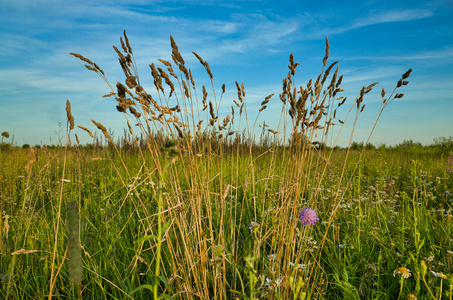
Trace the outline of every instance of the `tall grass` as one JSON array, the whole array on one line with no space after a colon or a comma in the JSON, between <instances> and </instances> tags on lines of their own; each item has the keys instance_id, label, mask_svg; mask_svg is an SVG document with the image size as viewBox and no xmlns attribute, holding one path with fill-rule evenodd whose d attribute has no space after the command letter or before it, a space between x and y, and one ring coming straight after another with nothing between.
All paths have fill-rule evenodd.
<instances>
[{"instance_id":1,"label":"tall grass","mask_svg":"<svg viewBox=\"0 0 453 300\"><path fill-rule=\"evenodd\" d=\"M377 83L364 86L351 104L341 95L341 77L336 61L328 66L329 48L328 40L320 74L304 86L296 86L295 79L297 64L291 54L287 78L283 78L282 91L277 100L271 95L265 97L255 120L248 119L245 85L236 82L237 98L231 102L231 113L222 112L225 84L220 92L214 89L214 78L208 63L194 53L206 71L212 87L198 87L175 42L171 37L172 62L162 60L150 66L156 92L153 96L142 87L129 39L124 31L120 48L114 47L126 79L124 83L111 84L104 72L97 64L79 54L71 54L86 63L85 67L103 78L112 91L104 97L115 99L118 112L124 114L127 131L119 143L100 122L92 120L108 144L107 148L88 151L78 142L71 145L67 142L65 151L54 152L44 147L35 160L32 152L27 159L18 149L8 153L2 169L1 296L7 298L125 298L224 299L245 298L291 299L396 298L415 293L421 298L451 295L451 274L446 278L431 276L421 267L424 262L435 274L451 272L451 210L452 177L443 166L447 159L419 162L383 151L334 150L337 138L331 134L335 125L341 133L344 122L352 118L351 146L356 123L365 106L364 98ZM255 137L261 114L271 100L281 102L281 114L277 128L268 128L263 122L261 135ZM382 89L382 107L377 111L376 124L387 105L404 94L396 92L408 83L411 69L402 75L391 94ZM83 278L80 286L73 267L65 265L67 246L76 256L78 249L82 251ZM70 243L77 234L68 237L63 212L68 209L68 230L75 229L73 214L79 211L80 249ZM316 210L319 221L304 225L299 220L300 211L309 207ZM67 137L72 136L75 125L68 101ZM77 126L100 143L101 138L85 126ZM411 270L412 277L393 278L400 275L403 267ZM406 164L405 169L394 165L402 162Z\"/></svg>"}]
</instances>

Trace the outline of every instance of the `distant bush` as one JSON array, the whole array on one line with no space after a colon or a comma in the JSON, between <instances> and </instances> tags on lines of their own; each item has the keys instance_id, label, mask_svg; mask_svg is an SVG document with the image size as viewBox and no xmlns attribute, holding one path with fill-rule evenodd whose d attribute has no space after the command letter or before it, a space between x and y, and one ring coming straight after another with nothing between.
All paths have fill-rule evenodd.
<instances>
[{"instance_id":1,"label":"distant bush","mask_svg":"<svg viewBox=\"0 0 453 300\"><path fill-rule=\"evenodd\" d=\"M364 143L362 142L358 143L358 142L353 141L350 148L352 150L362 150L364 147Z\"/></svg>"},{"instance_id":2,"label":"distant bush","mask_svg":"<svg viewBox=\"0 0 453 300\"><path fill-rule=\"evenodd\" d=\"M453 136L448 137L450 138L443 137L439 137L434 139L434 147L437 148L440 152L444 153L448 153L453 151Z\"/></svg>"}]
</instances>

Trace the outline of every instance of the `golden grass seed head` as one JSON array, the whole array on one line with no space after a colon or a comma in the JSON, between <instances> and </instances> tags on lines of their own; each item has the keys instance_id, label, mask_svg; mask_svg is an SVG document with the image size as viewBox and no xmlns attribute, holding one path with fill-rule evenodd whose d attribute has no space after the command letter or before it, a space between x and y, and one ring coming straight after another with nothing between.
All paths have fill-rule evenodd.
<instances>
[{"instance_id":1,"label":"golden grass seed head","mask_svg":"<svg viewBox=\"0 0 453 300\"><path fill-rule=\"evenodd\" d=\"M79 125L78 127L83 130L87 132L87 133L91 136L89 137L96 138L91 131L87 128Z\"/></svg>"},{"instance_id":2,"label":"golden grass seed head","mask_svg":"<svg viewBox=\"0 0 453 300\"><path fill-rule=\"evenodd\" d=\"M274 135L278 133L278 132L273 129L268 129L268 131L274 134Z\"/></svg>"},{"instance_id":3,"label":"golden grass seed head","mask_svg":"<svg viewBox=\"0 0 453 300\"><path fill-rule=\"evenodd\" d=\"M361 109L360 112L364 112L363 111L365 107L365 104L364 104Z\"/></svg>"},{"instance_id":4,"label":"golden grass seed head","mask_svg":"<svg viewBox=\"0 0 453 300\"><path fill-rule=\"evenodd\" d=\"M209 112L211 116L212 120L213 119L217 118L215 116L213 105L211 101L209 101Z\"/></svg>"},{"instance_id":5,"label":"golden grass seed head","mask_svg":"<svg viewBox=\"0 0 453 300\"><path fill-rule=\"evenodd\" d=\"M130 108L129 106L129 110L131 113L132 114L137 118L140 118L141 114L140 113L136 111L136 109L131 106Z\"/></svg>"},{"instance_id":6,"label":"golden grass seed head","mask_svg":"<svg viewBox=\"0 0 453 300\"><path fill-rule=\"evenodd\" d=\"M209 64L206 62L205 63L206 70L211 80L213 79L213 75L210 68Z\"/></svg>"},{"instance_id":7,"label":"golden grass seed head","mask_svg":"<svg viewBox=\"0 0 453 300\"><path fill-rule=\"evenodd\" d=\"M185 76L188 82L190 80L189 73L187 69L184 64L179 64L178 66L180 70Z\"/></svg>"},{"instance_id":8,"label":"golden grass seed head","mask_svg":"<svg viewBox=\"0 0 453 300\"><path fill-rule=\"evenodd\" d=\"M341 75L338 80L335 87L338 88L341 84L343 79L343 75Z\"/></svg>"},{"instance_id":9,"label":"golden grass seed head","mask_svg":"<svg viewBox=\"0 0 453 300\"><path fill-rule=\"evenodd\" d=\"M124 63L126 63L126 58L124 56L118 49L114 44L112 47L114 49L118 56L121 62L122 61Z\"/></svg>"},{"instance_id":10,"label":"golden grass seed head","mask_svg":"<svg viewBox=\"0 0 453 300\"><path fill-rule=\"evenodd\" d=\"M409 70L405 72L402 76L402 79L405 79L409 77L412 71L412 69L409 69Z\"/></svg>"},{"instance_id":11,"label":"golden grass seed head","mask_svg":"<svg viewBox=\"0 0 453 300\"><path fill-rule=\"evenodd\" d=\"M375 82L371 84L367 87L366 86L365 94L369 93L372 89L372 88L378 84L379 84L379 82Z\"/></svg>"},{"instance_id":12,"label":"golden grass seed head","mask_svg":"<svg viewBox=\"0 0 453 300\"><path fill-rule=\"evenodd\" d=\"M172 36L170 35L171 44L172 52L172 57L175 62L175 63L184 65L185 63L184 59L183 59L175 42Z\"/></svg>"},{"instance_id":13,"label":"golden grass seed head","mask_svg":"<svg viewBox=\"0 0 453 300\"><path fill-rule=\"evenodd\" d=\"M130 45L129 40L126 33L126 30L123 31L123 32L125 40L126 45L128 49L128 52L131 54L133 54L132 49Z\"/></svg>"},{"instance_id":14,"label":"golden grass seed head","mask_svg":"<svg viewBox=\"0 0 453 300\"><path fill-rule=\"evenodd\" d=\"M156 89L161 90L163 93L164 91L162 85L162 79L153 62L151 65L149 65L151 69L151 73L154 79L154 84L156 87Z\"/></svg>"},{"instance_id":15,"label":"golden grass seed head","mask_svg":"<svg viewBox=\"0 0 453 300\"><path fill-rule=\"evenodd\" d=\"M122 37L120 37L120 42L123 50L126 54L128 51L128 49L127 49Z\"/></svg>"},{"instance_id":16,"label":"golden grass seed head","mask_svg":"<svg viewBox=\"0 0 453 300\"><path fill-rule=\"evenodd\" d=\"M182 80L183 85L184 93L187 98L190 98L189 91L189 89L186 83L186 81Z\"/></svg>"},{"instance_id":17,"label":"golden grass seed head","mask_svg":"<svg viewBox=\"0 0 453 300\"><path fill-rule=\"evenodd\" d=\"M126 85L130 88L132 89L133 88L137 86L137 81L135 76L128 76L126 79Z\"/></svg>"},{"instance_id":18,"label":"golden grass seed head","mask_svg":"<svg viewBox=\"0 0 453 300\"><path fill-rule=\"evenodd\" d=\"M175 89L174 85L169 76L162 68L158 67L157 69L159 70L161 77L163 77L165 81L165 82L170 88L171 89L169 97L170 98L173 93L175 90Z\"/></svg>"},{"instance_id":19,"label":"golden grass seed head","mask_svg":"<svg viewBox=\"0 0 453 300\"><path fill-rule=\"evenodd\" d=\"M104 95L101 97L105 98L113 96L117 95L116 94L115 92L111 92L111 93Z\"/></svg>"},{"instance_id":20,"label":"golden grass seed head","mask_svg":"<svg viewBox=\"0 0 453 300\"><path fill-rule=\"evenodd\" d=\"M242 93L241 87L238 83L237 80L235 83L237 88L238 94L238 99L240 102L241 103L243 102Z\"/></svg>"},{"instance_id":21,"label":"golden grass seed head","mask_svg":"<svg viewBox=\"0 0 453 300\"><path fill-rule=\"evenodd\" d=\"M195 84L191 70L190 68L189 70L190 80L193 88L195 91Z\"/></svg>"},{"instance_id":22,"label":"golden grass seed head","mask_svg":"<svg viewBox=\"0 0 453 300\"><path fill-rule=\"evenodd\" d=\"M208 94L206 88L204 84L202 87L203 94L203 98L202 101L203 105L206 105L206 102Z\"/></svg>"},{"instance_id":23,"label":"golden grass seed head","mask_svg":"<svg viewBox=\"0 0 453 300\"><path fill-rule=\"evenodd\" d=\"M178 135L180 138L184 138L184 135L182 131L176 123L173 123L173 124L176 129L178 133Z\"/></svg>"},{"instance_id":24,"label":"golden grass seed head","mask_svg":"<svg viewBox=\"0 0 453 300\"><path fill-rule=\"evenodd\" d=\"M117 87L117 91L118 97L124 99L126 96L126 87L120 83L118 81L116 87Z\"/></svg>"},{"instance_id":25,"label":"golden grass seed head","mask_svg":"<svg viewBox=\"0 0 453 300\"><path fill-rule=\"evenodd\" d=\"M75 53L68 53L73 56L74 56L79 59L91 65L94 65L94 63L90 60L79 54Z\"/></svg>"},{"instance_id":26,"label":"golden grass seed head","mask_svg":"<svg viewBox=\"0 0 453 300\"><path fill-rule=\"evenodd\" d=\"M171 67L171 63L167 61L162 59L157 59L166 66L169 67Z\"/></svg>"},{"instance_id":27,"label":"golden grass seed head","mask_svg":"<svg viewBox=\"0 0 453 300\"><path fill-rule=\"evenodd\" d=\"M338 74L339 68L338 64L337 67L335 71L333 76L332 77L330 85L329 83L329 88L331 89L335 88L335 86Z\"/></svg>"},{"instance_id":28,"label":"golden grass seed head","mask_svg":"<svg viewBox=\"0 0 453 300\"><path fill-rule=\"evenodd\" d=\"M112 142L113 142L113 140L109 134L107 130L101 123L97 122L92 119L91 120L96 127L101 130L106 138Z\"/></svg>"},{"instance_id":29,"label":"golden grass seed head","mask_svg":"<svg viewBox=\"0 0 453 300\"><path fill-rule=\"evenodd\" d=\"M323 78L321 82L321 84L324 84L325 81L330 73L330 72L334 65L335 65L339 62L337 61L336 61L330 65L325 72Z\"/></svg>"},{"instance_id":30,"label":"golden grass seed head","mask_svg":"<svg viewBox=\"0 0 453 300\"><path fill-rule=\"evenodd\" d=\"M196 52L192 52L197 58L203 66L205 65L205 61L200 57L202 56L199 56Z\"/></svg>"},{"instance_id":31,"label":"golden grass seed head","mask_svg":"<svg viewBox=\"0 0 453 300\"><path fill-rule=\"evenodd\" d=\"M89 65L85 65L86 68L91 71L97 72L96 68L93 67Z\"/></svg>"},{"instance_id":32,"label":"golden grass seed head","mask_svg":"<svg viewBox=\"0 0 453 300\"><path fill-rule=\"evenodd\" d=\"M71 112L71 107L70 102L68 99L66 102L66 106L67 118L70 125L70 130L74 129L74 119Z\"/></svg>"},{"instance_id":33,"label":"golden grass seed head","mask_svg":"<svg viewBox=\"0 0 453 300\"><path fill-rule=\"evenodd\" d=\"M97 128L101 130L102 131L107 131L107 130L101 123L97 122L92 119L91 120Z\"/></svg>"},{"instance_id":34,"label":"golden grass seed head","mask_svg":"<svg viewBox=\"0 0 453 300\"><path fill-rule=\"evenodd\" d=\"M330 47L328 38L326 36L325 40L326 38L326 48L325 57L323 59L323 67L325 67L326 66L329 55L329 49Z\"/></svg>"}]
</instances>

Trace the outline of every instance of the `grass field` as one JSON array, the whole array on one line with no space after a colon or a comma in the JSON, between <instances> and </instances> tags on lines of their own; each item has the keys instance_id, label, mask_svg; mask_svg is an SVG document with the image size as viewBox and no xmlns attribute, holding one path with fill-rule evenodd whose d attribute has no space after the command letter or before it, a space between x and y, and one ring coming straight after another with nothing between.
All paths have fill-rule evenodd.
<instances>
[{"instance_id":1,"label":"grass field","mask_svg":"<svg viewBox=\"0 0 453 300\"><path fill-rule=\"evenodd\" d=\"M279 96L282 106L279 129L262 126L262 134L256 137L253 133L258 122L247 118L244 86L237 83L238 97L232 104L230 114L218 110L222 98L202 87L202 99L197 99L194 81L172 38L173 63L160 61L167 70L151 65L151 70L158 96L156 100L141 87L128 40L124 33L121 50L116 49L126 78L125 85L118 83L115 89L97 65L79 54L72 54L85 62L87 68L104 78L113 91L105 96L115 98L129 130L121 140L115 140L103 125L93 120L101 136L80 125L78 134L90 134L94 144L81 146L75 133L75 120L67 101L67 140L65 146L22 149L9 146L2 139L0 179L0 275L0 298L5 299L79 298L94 299L244 299L452 299L453 237L452 209L453 201L453 163L451 138L430 147L409 143L394 147L359 147L351 140L350 147L340 148L327 144L331 126L341 127L348 118L357 120L364 107L364 97L376 84L365 86L351 104L339 96L342 77L334 69L335 63L327 66L329 47L328 43L321 73L315 81L296 89L293 82L296 65L291 55L288 75ZM404 96L397 90L408 84L409 70L399 79L392 93L382 91L382 105L377 120L388 104ZM212 81L213 76L207 62L195 54ZM266 108L271 95L260 105L260 112ZM347 104L342 120L337 115Z\"/></svg>"}]
</instances>

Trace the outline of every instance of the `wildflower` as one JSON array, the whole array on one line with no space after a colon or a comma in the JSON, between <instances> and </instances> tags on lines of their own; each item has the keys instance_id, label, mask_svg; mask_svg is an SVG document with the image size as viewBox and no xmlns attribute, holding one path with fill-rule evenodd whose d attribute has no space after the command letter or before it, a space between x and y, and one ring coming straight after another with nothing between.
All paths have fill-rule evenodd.
<instances>
[{"instance_id":1,"label":"wildflower","mask_svg":"<svg viewBox=\"0 0 453 300\"><path fill-rule=\"evenodd\" d=\"M408 278L411 276L410 270L404 267L400 267L395 270L394 270L393 274L394 278L396 275L400 275L405 278L407 279Z\"/></svg>"},{"instance_id":2,"label":"wildflower","mask_svg":"<svg viewBox=\"0 0 453 300\"><path fill-rule=\"evenodd\" d=\"M257 232L257 231L260 226L260 224L256 222L252 221L249 227L249 229L251 233L256 232Z\"/></svg>"},{"instance_id":3,"label":"wildflower","mask_svg":"<svg viewBox=\"0 0 453 300\"><path fill-rule=\"evenodd\" d=\"M447 279L447 276L441 272L437 273L433 271L430 271L433 276L443 279Z\"/></svg>"},{"instance_id":4,"label":"wildflower","mask_svg":"<svg viewBox=\"0 0 453 300\"><path fill-rule=\"evenodd\" d=\"M268 258L271 260L275 260L276 258L276 254L271 254L267 256L269 257Z\"/></svg>"},{"instance_id":5,"label":"wildflower","mask_svg":"<svg viewBox=\"0 0 453 300\"><path fill-rule=\"evenodd\" d=\"M344 244L339 244L339 247L342 248L346 245Z\"/></svg>"},{"instance_id":6,"label":"wildflower","mask_svg":"<svg viewBox=\"0 0 453 300\"><path fill-rule=\"evenodd\" d=\"M306 264L297 264L290 262L289 261L290 266L294 267L299 270L302 270L306 268Z\"/></svg>"},{"instance_id":7,"label":"wildflower","mask_svg":"<svg viewBox=\"0 0 453 300\"><path fill-rule=\"evenodd\" d=\"M396 244L392 242L391 241L390 246L394 247L395 245Z\"/></svg>"},{"instance_id":8,"label":"wildflower","mask_svg":"<svg viewBox=\"0 0 453 300\"><path fill-rule=\"evenodd\" d=\"M270 287L278 287L281 283L284 280L282 279L278 279L280 278L272 280L268 278L266 278L265 286Z\"/></svg>"},{"instance_id":9,"label":"wildflower","mask_svg":"<svg viewBox=\"0 0 453 300\"><path fill-rule=\"evenodd\" d=\"M447 250L448 255L449 254L452 254L453 256L453 251L449 250Z\"/></svg>"},{"instance_id":10,"label":"wildflower","mask_svg":"<svg viewBox=\"0 0 453 300\"><path fill-rule=\"evenodd\" d=\"M408 294L406 297L407 300L417 300L417 297L413 294Z\"/></svg>"},{"instance_id":11,"label":"wildflower","mask_svg":"<svg viewBox=\"0 0 453 300\"><path fill-rule=\"evenodd\" d=\"M303 226L307 225L307 224L311 225L315 225L316 221L320 220L319 219L317 216L316 210L312 209L309 207L304 209L299 213L299 221L301 221Z\"/></svg>"}]
</instances>

